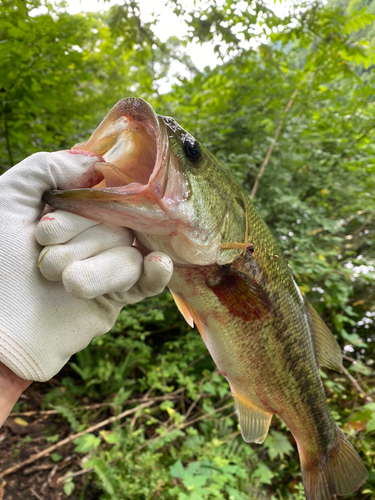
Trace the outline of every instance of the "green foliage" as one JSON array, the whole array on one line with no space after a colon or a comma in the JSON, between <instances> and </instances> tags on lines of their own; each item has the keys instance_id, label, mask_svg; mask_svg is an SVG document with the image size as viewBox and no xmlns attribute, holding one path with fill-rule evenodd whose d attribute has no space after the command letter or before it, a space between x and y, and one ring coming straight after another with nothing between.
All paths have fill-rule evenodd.
<instances>
[{"instance_id":1,"label":"green foliage","mask_svg":"<svg viewBox=\"0 0 375 500\"><path fill-rule=\"evenodd\" d=\"M190 39L214 41L224 63L211 70L198 71L190 59L181 55L186 41L174 39L162 44L153 33L154 23L143 23L137 2L126 2L100 14L68 15L57 2L47 6L47 13L36 15L32 10L42 4L39 0L0 1L0 166L3 170L35 151L66 148L85 139L117 100L129 94L147 98L158 112L173 116L226 164L250 195L271 144L275 145L255 195L255 203L282 246L301 288L328 324L346 354L344 364L361 391L343 374L321 371L333 417L349 437L372 472L375 464L375 409L373 401L375 344L375 78L373 73L375 2L365 0L337 0L294 3L282 18L263 2L197 2L190 13L176 0L169 3L188 20ZM110 333L93 341L87 349L75 355L63 374L62 384L44 397L44 407L54 406L75 432L133 407L144 395L158 400L99 432L84 435L75 442L75 452L83 457L84 467L92 468L103 499L193 499L303 499L298 455L289 431L275 418L265 444L250 446L241 440L227 382L216 370L199 335L184 323L168 293L124 309ZM191 72L166 95L158 95L158 82L166 75L171 61L177 58L185 63ZM367 484L353 498L375 497L375 477L373 471ZM73 479L64 481L65 495L75 495Z\"/></svg>"},{"instance_id":2,"label":"green foliage","mask_svg":"<svg viewBox=\"0 0 375 500\"><path fill-rule=\"evenodd\" d=\"M68 497L72 494L75 488L75 485L72 479L67 479L64 483L63 490L67 497Z\"/></svg>"},{"instance_id":3,"label":"green foliage","mask_svg":"<svg viewBox=\"0 0 375 500\"><path fill-rule=\"evenodd\" d=\"M172 496L172 498L177 498L180 500L200 500L212 498L218 498L218 492L225 492L235 500L244 500L245 496L236 488L237 484L236 477L246 479L246 474L242 468L236 465L231 465L225 464L225 461L218 459L215 461L205 459L200 461L190 462L187 468L184 468L181 461L179 460L169 468L172 478L180 479L182 483L175 486L168 491Z\"/></svg>"},{"instance_id":4,"label":"green foliage","mask_svg":"<svg viewBox=\"0 0 375 500\"><path fill-rule=\"evenodd\" d=\"M64 2L49 3L47 14L34 15L34 9L42 5L42 1L2 0L0 22L0 169L5 170L32 153L42 150L52 150L69 148L75 143L85 139L114 103L125 95L140 94L151 95L154 91L153 80L164 76L169 61L165 56L165 48L156 47L149 26L142 26L142 30L137 29L139 12L134 8L115 6L105 14L68 15L63 8ZM128 30L121 30L124 23L128 26Z\"/></svg>"},{"instance_id":5,"label":"green foliage","mask_svg":"<svg viewBox=\"0 0 375 500\"><path fill-rule=\"evenodd\" d=\"M279 456L282 460L285 455L290 455L293 450L293 448L290 443L287 436L280 432L275 431L271 431L265 443L268 449L268 454L271 460L272 460Z\"/></svg>"},{"instance_id":6,"label":"green foliage","mask_svg":"<svg viewBox=\"0 0 375 500\"><path fill-rule=\"evenodd\" d=\"M74 451L80 453L87 453L98 448L99 445L101 440L93 434L88 433L76 439L75 439L74 443L76 444Z\"/></svg>"}]
</instances>

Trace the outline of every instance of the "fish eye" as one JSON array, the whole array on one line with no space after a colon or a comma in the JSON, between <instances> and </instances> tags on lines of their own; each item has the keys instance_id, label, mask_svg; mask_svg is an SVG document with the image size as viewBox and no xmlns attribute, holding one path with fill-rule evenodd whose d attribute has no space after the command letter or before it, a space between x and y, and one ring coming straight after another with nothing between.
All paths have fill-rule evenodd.
<instances>
[{"instance_id":1,"label":"fish eye","mask_svg":"<svg viewBox=\"0 0 375 500\"><path fill-rule=\"evenodd\" d=\"M201 159L202 155L198 144L196 141L193 143L186 141L184 144L184 150L187 157L190 162L194 163L198 163Z\"/></svg>"}]
</instances>

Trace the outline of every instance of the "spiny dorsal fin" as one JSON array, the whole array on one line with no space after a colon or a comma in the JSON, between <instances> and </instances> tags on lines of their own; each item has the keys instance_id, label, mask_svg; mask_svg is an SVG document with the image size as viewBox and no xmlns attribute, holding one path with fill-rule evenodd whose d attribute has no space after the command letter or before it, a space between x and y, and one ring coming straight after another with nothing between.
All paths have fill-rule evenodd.
<instances>
[{"instance_id":1,"label":"spiny dorsal fin","mask_svg":"<svg viewBox=\"0 0 375 500\"><path fill-rule=\"evenodd\" d=\"M249 442L262 443L265 439L268 433L270 423L272 418L272 414L264 411L257 407L252 405L250 406L240 400L237 396L233 394L235 404L235 408L237 412L242 436L245 442Z\"/></svg>"},{"instance_id":2,"label":"spiny dorsal fin","mask_svg":"<svg viewBox=\"0 0 375 500\"><path fill-rule=\"evenodd\" d=\"M339 345L331 332L320 316L309 302L305 300L312 323L316 346L318 360L320 365L334 370L340 372L342 371L342 353Z\"/></svg>"}]
</instances>

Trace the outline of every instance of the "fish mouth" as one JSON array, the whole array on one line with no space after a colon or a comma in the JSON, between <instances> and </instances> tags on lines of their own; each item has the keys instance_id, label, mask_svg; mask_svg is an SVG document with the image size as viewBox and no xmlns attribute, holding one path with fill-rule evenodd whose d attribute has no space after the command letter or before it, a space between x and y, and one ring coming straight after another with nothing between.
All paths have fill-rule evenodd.
<instances>
[{"instance_id":1,"label":"fish mouth","mask_svg":"<svg viewBox=\"0 0 375 500\"><path fill-rule=\"evenodd\" d=\"M132 184L145 185L149 184L151 177L159 171L162 163L162 153L163 149L161 128L156 114L151 106L144 99L134 98L126 98L119 101L111 110L94 132L88 141L76 145L72 148L87 151L102 156L107 163L98 164L96 168L103 174L105 183L96 187L107 187L107 188L128 186Z\"/></svg>"},{"instance_id":2,"label":"fish mouth","mask_svg":"<svg viewBox=\"0 0 375 500\"><path fill-rule=\"evenodd\" d=\"M115 105L86 142L77 144L71 149L77 153L87 152L101 156L105 161L96 164L95 168L103 175L103 181L93 187L64 190L51 190L43 193L43 199L49 206L111 224L120 225L149 233L164 233L170 230L170 225L164 209L162 200L167 188L170 152L167 129L162 117L156 114L151 106L141 98L124 98Z\"/></svg>"},{"instance_id":3,"label":"fish mouth","mask_svg":"<svg viewBox=\"0 0 375 500\"><path fill-rule=\"evenodd\" d=\"M87 141L74 145L72 151L86 151L103 157L105 162L97 164L95 168L103 175L103 181L90 189L90 198L94 199L93 189L102 193L100 199L106 198L105 194L138 194L144 191L154 191L159 197L163 196L165 175L161 171L164 164L167 148L163 124L151 106L141 98L124 98L113 107ZM88 189L75 189L70 191L71 195L75 192L89 191ZM43 199L50 198L50 193L46 194ZM55 190L53 194L64 193Z\"/></svg>"}]
</instances>

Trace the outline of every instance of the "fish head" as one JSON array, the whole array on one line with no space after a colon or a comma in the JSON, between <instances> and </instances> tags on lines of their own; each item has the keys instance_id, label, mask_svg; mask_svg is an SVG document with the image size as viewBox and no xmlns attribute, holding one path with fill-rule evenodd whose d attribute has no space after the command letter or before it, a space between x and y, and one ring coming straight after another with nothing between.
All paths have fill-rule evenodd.
<instances>
[{"instance_id":1,"label":"fish head","mask_svg":"<svg viewBox=\"0 0 375 500\"><path fill-rule=\"evenodd\" d=\"M102 156L105 161L97 164L96 168L103 176L103 182L92 188L48 191L43 198L49 205L110 224L128 227L134 230L138 241L150 251L165 251L176 263L191 265L223 264L230 262L239 254L239 250L221 249L221 243L243 239L245 232L245 208L242 191L224 166L201 144L172 118L158 115L145 100L137 98L124 98L116 104L87 141L74 146L73 151L86 151Z\"/></svg>"}]
</instances>

